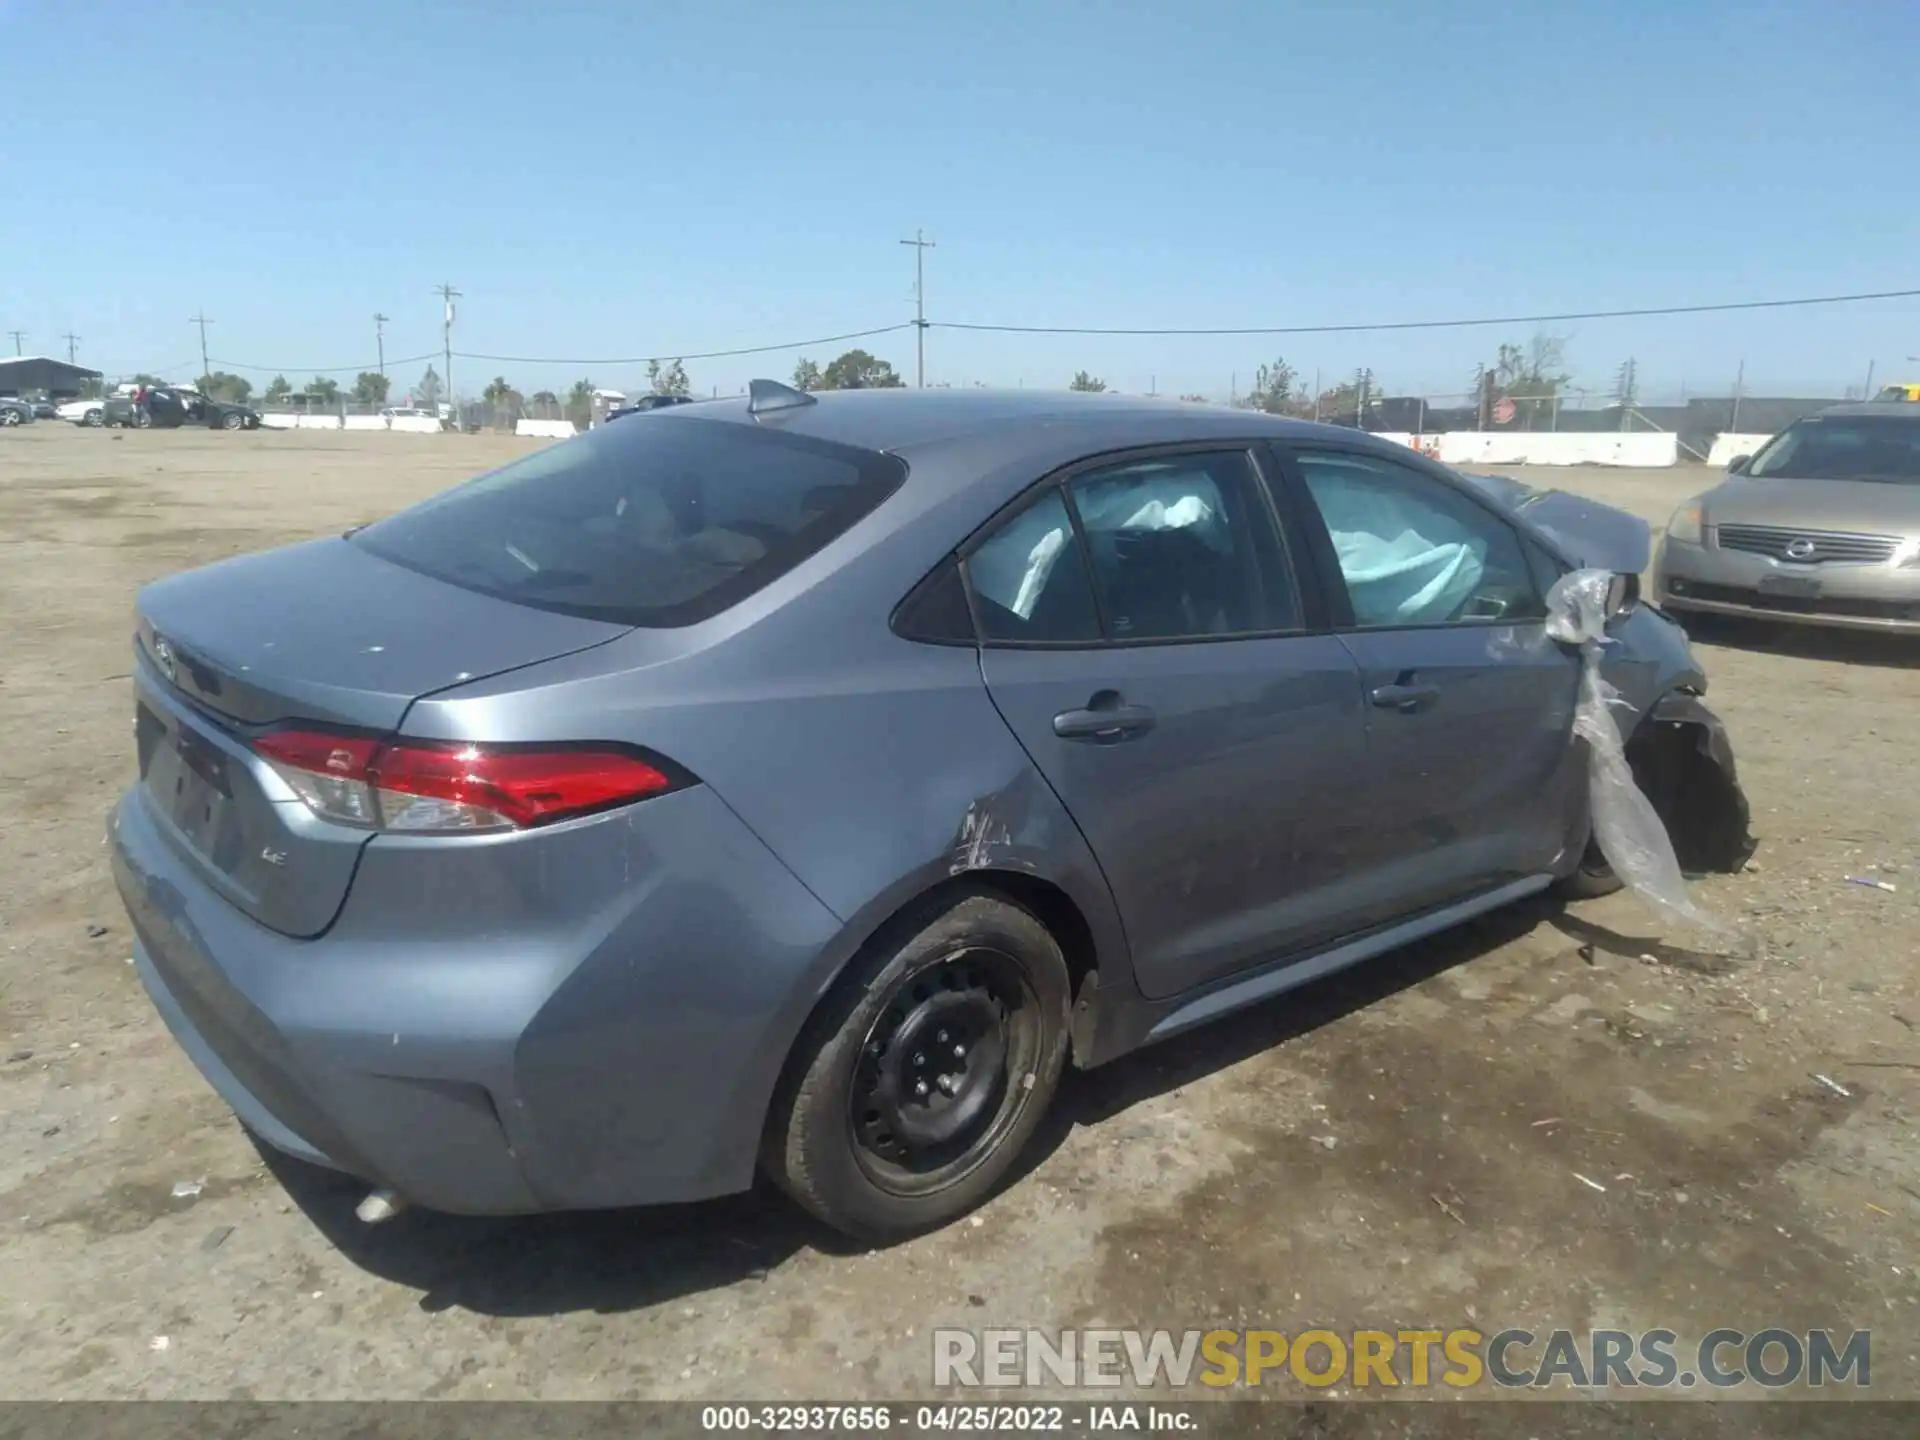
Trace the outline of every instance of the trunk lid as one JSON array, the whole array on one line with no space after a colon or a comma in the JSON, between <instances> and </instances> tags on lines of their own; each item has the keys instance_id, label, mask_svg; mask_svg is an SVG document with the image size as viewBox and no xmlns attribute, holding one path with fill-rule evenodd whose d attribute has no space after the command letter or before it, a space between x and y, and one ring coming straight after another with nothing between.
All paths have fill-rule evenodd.
<instances>
[{"instance_id":1,"label":"trunk lid","mask_svg":"<svg viewBox=\"0 0 1920 1440\"><path fill-rule=\"evenodd\" d=\"M253 735L284 722L302 721L381 734L395 731L413 700L431 692L599 645L627 632L624 625L540 611L490 598L411 572L337 538L234 559L157 582L140 595L135 724L141 786L174 845L210 884L251 917L290 936L316 936L330 924L347 892L360 851L372 833L317 817L248 745Z\"/></svg>"}]
</instances>

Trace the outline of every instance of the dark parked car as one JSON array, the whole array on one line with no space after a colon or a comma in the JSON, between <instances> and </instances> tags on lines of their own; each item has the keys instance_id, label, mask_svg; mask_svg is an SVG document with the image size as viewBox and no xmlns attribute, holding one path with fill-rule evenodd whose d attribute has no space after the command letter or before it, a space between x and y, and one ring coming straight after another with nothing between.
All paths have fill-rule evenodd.
<instances>
[{"instance_id":1,"label":"dark parked car","mask_svg":"<svg viewBox=\"0 0 1920 1440\"><path fill-rule=\"evenodd\" d=\"M157 386L148 389L145 410L136 405L132 396L116 395L106 400L103 409L104 424L109 427L136 428L173 428L190 425L229 430L257 429L261 422L260 414L247 405L212 400L193 392Z\"/></svg>"},{"instance_id":2,"label":"dark parked car","mask_svg":"<svg viewBox=\"0 0 1920 1440\"><path fill-rule=\"evenodd\" d=\"M0 426L16 426L33 422L36 417L34 409L30 402L11 397L0 397Z\"/></svg>"},{"instance_id":3,"label":"dark parked car","mask_svg":"<svg viewBox=\"0 0 1920 1440\"><path fill-rule=\"evenodd\" d=\"M609 411L604 419L609 421L631 415L669 408L692 403L692 398L687 396L649 394L630 404Z\"/></svg>"},{"instance_id":4,"label":"dark parked car","mask_svg":"<svg viewBox=\"0 0 1920 1440\"><path fill-rule=\"evenodd\" d=\"M647 425L600 427L365 528L157 581L139 595L134 692L139 777L111 819L111 851L142 981L185 1050L249 1128L281 1150L448 1212L508 1213L688 1200L745 1189L761 1170L832 1226L883 1239L951 1220L988 1196L1036 1129L1067 1063L1089 1067L1557 884L1590 893L1612 884L1590 842L1586 764L1570 733L1582 661L1545 635L1543 592L1571 567L1644 568L1648 527L1586 500L1474 483L1390 441L1237 410L1100 396L870 390L810 397L762 380L749 398L667 408ZM1683 860L1738 865L1747 815L1683 631L1621 586L1604 663Z\"/></svg>"}]
</instances>

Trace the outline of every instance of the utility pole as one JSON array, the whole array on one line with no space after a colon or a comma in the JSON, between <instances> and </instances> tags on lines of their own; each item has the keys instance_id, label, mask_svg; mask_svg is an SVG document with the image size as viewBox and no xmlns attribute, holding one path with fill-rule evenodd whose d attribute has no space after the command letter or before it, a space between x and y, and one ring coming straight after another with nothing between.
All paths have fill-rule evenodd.
<instances>
[{"instance_id":1,"label":"utility pole","mask_svg":"<svg viewBox=\"0 0 1920 1440\"><path fill-rule=\"evenodd\" d=\"M16 330L8 331L15 344L16 348L16 356L23 355L22 344L27 332Z\"/></svg>"},{"instance_id":2,"label":"utility pole","mask_svg":"<svg viewBox=\"0 0 1920 1440\"><path fill-rule=\"evenodd\" d=\"M925 240L922 229L917 228L915 237L898 242L916 249L916 279L915 283L917 362L917 388L925 388L924 344L925 333L928 327L924 312L924 254L927 249L936 248L935 242Z\"/></svg>"},{"instance_id":3,"label":"utility pole","mask_svg":"<svg viewBox=\"0 0 1920 1440\"><path fill-rule=\"evenodd\" d=\"M1739 413L1744 383L1744 358L1739 363L1734 389L1729 427L1730 433L1739 433Z\"/></svg>"},{"instance_id":4,"label":"utility pole","mask_svg":"<svg viewBox=\"0 0 1920 1440\"><path fill-rule=\"evenodd\" d=\"M60 338L66 339L68 348L70 364L76 364L77 346L78 341L81 337L69 332Z\"/></svg>"},{"instance_id":5,"label":"utility pole","mask_svg":"<svg viewBox=\"0 0 1920 1440\"><path fill-rule=\"evenodd\" d=\"M383 328L390 318L381 313L376 312L373 318L376 324L376 339L378 358L377 370L380 375L385 376L384 363L384 335Z\"/></svg>"},{"instance_id":6,"label":"utility pole","mask_svg":"<svg viewBox=\"0 0 1920 1440\"><path fill-rule=\"evenodd\" d=\"M1873 380L1875 368L1874 360L1870 360L1867 368L1865 385L1862 394L1863 401L1871 401L1873 397Z\"/></svg>"},{"instance_id":7,"label":"utility pole","mask_svg":"<svg viewBox=\"0 0 1920 1440\"><path fill-rule=\"evenodd\" d=\"M451 330L455 317L454 301L463 294L446 282L436 289L443 300L443 361L445 369L444 382L448 403L452 403L454 398L451 361Z\"/></svg>"},{"instance_id":8,"label":"utility pole","mask_svg":"<svg viewBox=\"0 0 1920 1440\"><path fill-rule=\"evenodd\" d=\"M210 373L206 337L206 326L214 322L204 315L203 311L190 318L190 322L198 326L200 335L202 358L202 378Z\"/></svg>"}]
</instances>

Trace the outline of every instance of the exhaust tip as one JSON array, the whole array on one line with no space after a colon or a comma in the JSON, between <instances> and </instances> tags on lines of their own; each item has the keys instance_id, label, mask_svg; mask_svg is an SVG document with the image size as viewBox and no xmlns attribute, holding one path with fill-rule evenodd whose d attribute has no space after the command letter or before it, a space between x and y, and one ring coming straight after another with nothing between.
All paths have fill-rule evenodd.
<instances>
[{"instance_id":1,"label":"exhaust tip","mask_svg":"<svg viewBox=\"0 0 1920 1440\"><path fill-rule=\"evenodd\" d=\"M365 1196L356 1208L355 1215L361 1221L369 1225L381 1223L393 1219L408 1208L408 1202L392 1190L376 1189Z\"/></svg>"}]
</instances>

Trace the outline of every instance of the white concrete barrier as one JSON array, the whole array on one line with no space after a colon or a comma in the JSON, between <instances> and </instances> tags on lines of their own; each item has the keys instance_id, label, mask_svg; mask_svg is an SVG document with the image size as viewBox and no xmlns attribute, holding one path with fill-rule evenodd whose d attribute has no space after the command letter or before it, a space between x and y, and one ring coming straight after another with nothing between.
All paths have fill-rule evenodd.
<instances>
[{"instance_id":1,"label":"white concrete barrier","mask_svg":"<svg viewBox=\"0 0 1920 1440\"><path fill-rule=\"evenodd\" d=\"M408 416L396 415L391 418L390 430L396 433L411 433L415 434L440 433L441 424L438 418L433 416Z\"/></svg>"},{"instance_id":2,"label":"white concrete barrier","mask_svg":"<svg viewBox=\"0 0 1920 1440\"><path fill-rule=\"evenodd\" d=\"M1713 466L1724 467L1740 456L1755 454L1772 436L1763 434L1726 432L1717 436L1710 447L1708 463Z\"/></svg>"},{"instance_id":3,"label":"white concrete barrier","mask_svg":"<svg viewBox=\"0 0 1920 1440\"><path fill-rule=\"evenodd\" d=\"M337 430L341 428L341 417L336 415L318 414L302 414L294 417L294 429Z\"/></svg>"},{"instance_id":4,"label":"white concrete barrier","mask_svg":"<svg viewBox=\"0 0 1920 1440\"><path fill-rule=\"evenodd\" d=\"M1649 468L1671 466L1678 462L1678 439L1672 433L1449 432L1435 435L1382 434L1384 438L1413 447L1447 464L1605 465Z\"/></svg>"},{"instance_id":5,"label":"white concrete barrier","mask_svg":"<svg viewBox=\"0 0 1920 1440\"><path fill-rule=\"evenodd\" d=\"M269 428L279 430L288 430L296 427L297 417L291 414L276 412L271 412L262 414L261 423L263 428Z\"/></svg>"},{"instance_id":6,"label":"white concrete barrier","mask_svg":"<svg viewBox=\"0 0 1920 1440\"><path fill-rule=\"evenodd\" d=\"M385 431L390 427L386 416L375 415L371 416L349 415L343 418L341 428L351 431Z\"/></svg>"},{"instance_id":7,"label":"white concrete barrier","mask_svg":"<svg viewBox=\"0 0 1920 1440\"><path fill-rule=\"evenodd\" d=\"M515 435L522 437L565 439L574 437L577 432L572 422L567 420L546 420L523 418L516 422Z\"/></svg>"}]
</instances>

